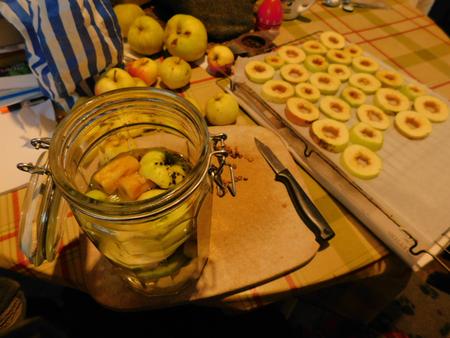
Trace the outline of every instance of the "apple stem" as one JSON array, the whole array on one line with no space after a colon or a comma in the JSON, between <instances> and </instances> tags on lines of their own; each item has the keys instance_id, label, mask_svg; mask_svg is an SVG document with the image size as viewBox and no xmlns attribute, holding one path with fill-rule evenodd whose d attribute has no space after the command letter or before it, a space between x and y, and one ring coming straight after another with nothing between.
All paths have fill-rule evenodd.
<instances>
[{"instance_id":1,"label":"apple stem","mask_svg":"<svg viewBox=\"0 0 450 338\"><path fill-rule=\"evenodd\" d=\"M114 70L114 76L113 74L114 82L116 82L117 81L116 76L117 72L118 71Z\"/></svg>"}]
</instances>

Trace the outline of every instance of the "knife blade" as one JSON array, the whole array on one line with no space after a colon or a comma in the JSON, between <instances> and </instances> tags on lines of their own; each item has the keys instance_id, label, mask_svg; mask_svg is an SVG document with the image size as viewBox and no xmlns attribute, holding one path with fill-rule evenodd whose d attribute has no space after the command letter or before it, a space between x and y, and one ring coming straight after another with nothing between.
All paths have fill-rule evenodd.
<instances>
[{"instance_id":1,"label":"knife blade","mask_svg":"<svg viewBox=\"0 0 450 338\"><path fill-rule=\"evenodd\" d=\"M254 138L257 148L275 173L275 180L283 183L287 189L290 197L299 216L309 229L314 233L316 240L320 245L320 250L328 246L328 241L336 235L328 223L306 193L301 187L290 172L279 160L269 147L256 138Z\"/></svg>"}]
</instances>

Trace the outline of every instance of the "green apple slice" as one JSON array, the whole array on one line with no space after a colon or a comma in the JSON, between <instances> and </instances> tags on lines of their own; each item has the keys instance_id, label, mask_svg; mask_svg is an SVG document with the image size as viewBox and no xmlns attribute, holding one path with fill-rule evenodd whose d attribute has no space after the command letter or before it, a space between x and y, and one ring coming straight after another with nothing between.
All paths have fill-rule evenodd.
<instances>
[{"instance_id":1,"label":"green apple slice","mask_svg":"<svg viewBox=\"0 0 450 338\"><path fill-rule=\"evenodd\" d=\"M341 64L330 64L327 70L328 73L335 76L342 82L343 82L347 81L352 74L352 73L349 67L345 65Z\"/></svg>"},{"instance_id":2,"label":"green apple slice","mask_svg":"<svg viewBox=\"0 0 450 338\"><path fill-rule=\"evenodd\" d=\"M332 31L326 31L322 33L321 33L319 37L320 41L323 45L329 49L341 49L345 47L346 43L345 37L336 32Z\"/></svg>"},{"instance_id":3,"label":"green apple slice","mask_svg":"<svg viewBox=\"0 0 450 338\"><path fill-rule=\"evenodd\" d=\"M263 83L273 78L275 71L273 67L261 61L253 60L248 62L245 66L245 73L249 80L256 83Z\"/></svg>"},{"instance_id":4,"label":"green apple slice","mask_svg":"<svg viewBox=\"0 0 450 338\"><path fill-rule=\"evenodd\" d=\"M379 68L379 63L372 58L365 56L359 56L352 59L352 65L356 72L361 73L359 72L366 73L375 73Z\"/></svg>"},{"instance_id":5,"label":"green apple slice","mask_svg":"<svg viewBox=\"0 0 450 338\"><path fill-rule=\"evenodd\" d=\"M368 94L372 94L378 90L381 86L381 82L376 78L373 75L365 73L355 73L350 76L349 80L349 84L352 86L357 88L361 90L365 93Z\"/></svg>"},{"instance_id":6,"label":"green apple slice","mask_svg":"<svg viewBox=\"0 0 450 338\"><path fill-rule=\"evenodd\" d=\"M264 61L275 69L278 69L285 64L285 60L280 57L279 55L271 54L269 55L267 55L264 59Z\"/></svg>"},{"instance_id":7,"label":"green apple slice","mask_svg":"<svg viewBox=\"0 0 450 338\"><path fill-rule=\"evenodd\" d=\"M310 75L309 73L303 65L295 64L289 64L282 66L280 70L280 74L281 76L284 80L294 84L307 81Z\"/></svg>"},{"instance_id":8,"label":"green apple slice","mask_svg":"<svg viewBox=\"0 0 450 338\"><path fill-rule=\"evenodd\" d=\"M358 57L362 55L363 51L361 47L355 44L351 44L349 45L343 49L346 52L352 56L350 57L354 57L352 58Z\"/></svg>"},{"instance_id":9,"label":"green apple slice","mask_svg":"<svg viewBox=\"0 0 450 338\"><path fill-rule=\"evenodd\" d=\"M404 80L403 76L399 73L391 70L383 69L382 70L378 70L375 75L378 80L382 83L382 85L393 88L398 88L402 86L404 82Z\"/></svg>"},{"instance_id":10,"label":"green apple slice","mask_svg":"<svg viewBox=\"0 0 450 338\"><path fill-rule=\"evenodd\" d=\"M351 106L353 107L357 107L365 103L367 97L365 93L359 89L354 87L348 86L342 90L341 94L341 98L345 101Z\"/></svg>"},{"instance_id":11,"label":"green apple slice","mask_svg":"<svg viewBox=\"0 0 450 338\"><path fill-rule=\"evenodd\" d=\"M414 83L404 84L400 89L400 91L411 100L414 101L417 97L427 95L427 91L424 86Z\"/></svg>"},{"instance_id":12,"label":"green apple slice","mask_svg":"<svg viewBox=\"0 0 450 338\"><path fill-rule=\"evenodd\" d=\"M339 79L327 73L322 72L318 72L311 75L309 80L311 84L318 88L321 93L327 95L332 95L336 93L339 89L341 83Z\"/></svg>"},{"instance_id":13,"label":"green apple slice","mask_svg":"<svg viewBox=\"0 0 450 338\"><path fill-rule=\"evenodd\" d=\"M279 103L281 104L286 102L288 98L294 95L294 90L293 86L289 83L285 81L279 80L269 80L262 86L261 93L262 97L271 102L275 103Z\"/></svg>"},{"instance_id":14,"label":"green apple slice","mask_svg":"<svg viewBox=\"0 0 450 338\"><path fill-rule=\"evenodd\" d=\"M285 109L285 113L288 120L297 125L302 126L308 126L314 121L318 119L320 115L319 111L315 105L309 101L305 99L297 97L292 97L287 100Z\"/></svg>"},{"instance_id":15,"label":"green apple slice","mask_svg":"<svg viewBox=\"0 0 450 338\"><path fill-rule=\"evenodd\" d=\"M422 113L432 122L443 122L448 119L449 113L447 104L435 97L427 95L422 96L418 97L414 100L414 107L416 111Z\"/></svg>"},{"instance_id":16,"label":"green apple slice","mask_svg":"<svg viewBox=\"0 0 450 338\"><path fill-rule=\"evenodd\" d=\"M305 57L305 52L300 48L295 46L289 45L288 45L280 47L277 51L278 55L288 63L300 63L304 61Z\"/></svg>"},{"instance_id":17,"label":"green apple slice","mask_svg":"<svg viewBox=\"0 0 450 338\"><path fill-rule=\"evenodd\" d=\"M352 144L347 147L343 152L341 156L341 163L344 168L351 174L356 177L363 179L371 179L377 177L381 171L382 167L382 161L380 157L374 152L368 148L358 144Z\"/></svg>"},{"instance_id":18,"label":"green apple slice","mask_svg":"<svg viewBox=\"0 0 450 338\"><path fill-rule=\"evenodd\" d=\"M397 114L394 119L394 124L397 130L403 135L408 138L413 139L422 139L426 137L431 133L432 129L432 124L424 114L413 111L402 111Z\"/></svg>"},{"instance_id":19,"label":"green apple slice","mask_svg":"<svg viewBox=\"0 0 450 338\"><path fill-rule=\"evenodd\" d=\"M374 104L379 107L384 111L389 114L394 115L401 111L408 110L410 107L410 103L407 97L398 91L390 88L381 88L375 93L374 100Z\"/></svg>"},{"instance_id":20,"label":"green apple slice","mask_svg":"<svg viewBox=\"0 0 450 338\"><path fill-rule=\"evenodd\" d=\"M350 141L355 144L359 144L364 146L374 151L378 151L382 147L384 138L382 132L363 122L359 122L353 126L350 130Z\"/></svg>"},{"instance_id":21,"label":"green apple slice","mask_svg":"<svg viewBox=\"0 0 450 338\"><path fill-rule=\"evenodd\" d=\"M309 83L300 83L295 86L295 93L298 97L303 98L313 103L318 101L321 95L319 89L311 84Z\"/></svg>"},{"instance_id":22,"label":"green apple slice","mask_svg":"<svg viewBox=\"0 0 450 338\"><path fill-rule=\"evenodd\" d=\"M323 72L327 71L329 64L325 57L321 55L315 54L314 55L310 55L306 56L304 63L304 66L311 72Z\"/></svg>"},{"instance_id":23,"label":"green apple slice","mask_svg":"<svg viewBox=\"0 0 450 338\"><path fill-rule=\"evenodd\" d=\"M302 44L302 47L306 54L310 55L311 54L326 54L327 50L327 48L320 42L316 40L308 40Z\"/></svg>"},{"instance_id":24,"label":"green apple slice","mask_svg":"<svg viewBox=\"0 0 450 338\"><path fill-rule=\"evenodd\" d=\"M348 65L352 63L352 57L346 52L341 50L331 49L327 52L326 56L329 62L334 63Z\"/></svg>"},{"instance_id":25,"label":"green apple slice","mask_svg":"<svg viewBox=\"0 0 450 338\"><path fill-rule=\"evenodd\" d=\"M319 107L320 109L326 116L336 120L344 122L349 120L351 117L351 108L346 102L339 98L334 96L325 96L320 100Z\"/></svg>"},{"instance_id":26,"label":"green apple slice","mask_svg":"<svg viewBox=\"0 0 450 338\"><path fill-rule=\"evenodd\" d=\"M358 108L356 113L358 120L367 124L379 130L383 131L388 129L390 125L390 120L388 116L379 108L373 105L363 104Z\"/></svg>"},{"instance_id":27,"label":"green apple slice","mask_svg":"<svg viewBox=\"0 0 450 338\"><path fill-rule=\"evenodd\" d=\"M319 146L328 151L336 153L343 151L347 145L349 141L349 133L347 128L345 124L341 122L331 119L325 118L327 119L320 119L313 122L310 129L310 135L314 142L316 142Z\"/></svg>"}]
</instances>

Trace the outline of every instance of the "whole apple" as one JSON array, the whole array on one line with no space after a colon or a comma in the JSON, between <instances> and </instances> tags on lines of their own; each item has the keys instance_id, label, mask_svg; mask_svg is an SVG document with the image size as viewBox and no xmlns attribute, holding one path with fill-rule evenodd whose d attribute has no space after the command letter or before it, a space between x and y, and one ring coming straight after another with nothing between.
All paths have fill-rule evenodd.
<instances>
[{"instance_id":1,"label":"whole apple","mask_svg":"<svg viewBox=\"0 0 450 338\"><path fill-rule=\"evenodd\" d=\"M185 86L189 83L191 76L191 68L189 64L185 61L178 57L172 56L163 60L159 68L159 72L162 82L170 89L177 89Z\"/></svg>"},{"instance_id":2,"label":"whole apple","mask_svg":"<svg viewBox=\"0 0 450 338\"><path fill-rule=\"evenodd\" d=\"M223 93L219 93L207 101L205 111L206 109L206 117L209 123L217 126L222 125L226 125L235 123L239 113L239 106L236 99L231 94Z\"/></svg>"},{"instance_id":3,"label":"whole apple","mask_svg":"<svg viewBox=\"0 0 450 338\"><path fill-rule=\"evenodd\" d=\"M216 75L228 75L231 73L231 69L234 62L234 55L230 48L224 45L215 45L208 51L207 58L208 66L208 70L211 74Z\"/></svg>"},{"instance_id":4,"label":"whole apple","mask_svg":"<svg viewBox=\"0 0 450 338\"><path fill-rule=\"evenodd\" d=\"M134 87L136 84L135 80L132 77L128 72L120 68L112 68L106 72L96 83L94 89L95 95L99 95L108 91L109 91L121 88L130 87Z\"/></svg>"},{"instance_id":5,"label":"whole apple","mask_svg":"<svg viewBox=\"0 0 450 338\"><path fill-rule=\"evenodd\" d=\"M112 7L115 13L121 30L121 34L123 38L127 37L129 29L135 19L141 16L146 15L142 8L135 4L119 4Z\"/></svg>"},{"instance_id":6,"label":"whole apple","mask_svg":"<svg viewBox=\"0 0 450 338\"><path fill-rule=\"evenodd\" d=\"M147 55L151 55L161 51L163 45L164 31L158 21L153 18L149 16L141 16L134 20L128 32L127 39L131 49L139 53Z\"/></svg>"},{"instance_id":7,"label":"whole apple","mask_svg":"<svg viewBox=\"0 0 450 338\"><path fill-rule=\"evenodd\" d=\"M179 57L187 61L194 61L200 58L205 54L207 46L207 32L205 27L202 22L193 16L184 14L176 14L168 20L164 34L164 43L166 48L171 55Z\"/></svg>"},{"instance_id":8,"label":"whole apple","mask_svg":"<svg viewBox=\"0 0 450 338\"><path fill-rule=\"evenodd\" d=\"M134 77L140 78L142 80L149 86L153 84L157 80L158 74L158 66L157 62L149 58L143 57L145 58L140 58L131 62L127 63L125 68L128 73Z\"/></svg>"}]
</instances>

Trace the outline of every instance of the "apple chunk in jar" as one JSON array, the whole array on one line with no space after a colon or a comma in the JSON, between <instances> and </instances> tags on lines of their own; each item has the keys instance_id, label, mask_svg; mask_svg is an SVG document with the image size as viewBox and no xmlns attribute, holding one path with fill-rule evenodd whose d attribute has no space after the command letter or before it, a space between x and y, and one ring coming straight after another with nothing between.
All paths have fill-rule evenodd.
<instances>
[{"instance_id":1,"label":"apple chunk in jar","mask_svg":"<svg viewBox=\"0 0 450 338\"><path fill-rule=\"evenodd\" d=\"M140 89L133 88L114 91L98 96L78 108L59 125L49 149L50 164L55 182L69 203L80 226L99 251L113 263L119 274L137 290L152 295L166 294L176 292L199 277L208 256L212 193L212 183L208 174L211 151L206 123L199 113L182 98L168 91L152 88Z\"/></svg>"}]
</instances>

